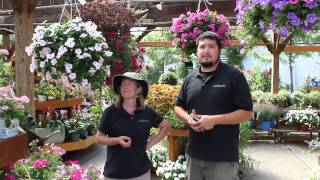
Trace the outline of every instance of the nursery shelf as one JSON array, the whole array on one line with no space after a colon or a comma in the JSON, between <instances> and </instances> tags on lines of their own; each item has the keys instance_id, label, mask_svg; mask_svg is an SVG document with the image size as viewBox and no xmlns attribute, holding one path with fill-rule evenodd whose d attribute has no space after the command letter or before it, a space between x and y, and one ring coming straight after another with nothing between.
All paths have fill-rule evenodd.
<instances>
[{"instance_id":1,"label":"nursery shelf","mask_svg":"<svg viewBox=\"0 0 320 180\"><path fill-rule=\"evenodd\" d=\"M35 108L36 110L40 110L50 108L62 108L75 106L82 103L83 99L81 98L71 98L73 99L61 100L57 100L41 102L36 102L35 104Z\"/></svg>"},{"instance_id":2,"label":"nursery shelf","mask_svg":"<svg viewBox=\"0 0 320 180\"><path fill-rule=\"evenodd\" d=\"M55 144L66 151L71 151L85 149L92 145L94 142L95 144L95 135L91 135L93 136L90 136L86 139L85 140L81 140L74 142L68 142L59 144Z\"/></svg>"}]
</instances>

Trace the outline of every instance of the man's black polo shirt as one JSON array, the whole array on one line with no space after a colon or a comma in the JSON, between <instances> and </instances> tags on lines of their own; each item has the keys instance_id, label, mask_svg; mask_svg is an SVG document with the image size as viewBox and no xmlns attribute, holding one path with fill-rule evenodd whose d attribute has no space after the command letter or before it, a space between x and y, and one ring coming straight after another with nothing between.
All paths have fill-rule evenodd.
<instances>
[{"instance_id":1,"label":"man's black polo shirt","mask_svg":"<svg viewBox=\"0 0 320 180\"><path fill-rule=\"evenodd\" d=\"M153 127L158 127L161 122L162 122L163 118L151 108L147 107L143 110L138 110L133 113L135 114L130 114L122 108L116 108L115 106L111 106L105 110L102 118L99 125L99 130L110 137L127 136L131 138L131 148L123 148L119 145L108 146L107 154L107 158L104 169L104 176L112 178L131 178L139 176L147 172L150 168L151 164L146 153L146 146L149 135L150 129Z\"/></svg>"},{"instance_id":2,"label":"man's black polo shirt","mask_svg":"<svg viewBox=\"0 0 320 180\"><path fill-rule=\"evenodd\" d=\"M181 107L191 113L192 109L195 109L197 114L204 115L215 115L229 113L239 109L252 111L252 102L248 84L244 76L241 72L229 65L220 62L216 70L207 78L200 73L198 69L187 76L183 84L179 95L177 99L176 105ZM190 128L189 142L187 146L186 153L194 158L207 161L226 162L231 162L238 161L239 157L239 124L235 125L218 125L209 131L201 132L196 132Z\"/></svg>"}]
</instances>

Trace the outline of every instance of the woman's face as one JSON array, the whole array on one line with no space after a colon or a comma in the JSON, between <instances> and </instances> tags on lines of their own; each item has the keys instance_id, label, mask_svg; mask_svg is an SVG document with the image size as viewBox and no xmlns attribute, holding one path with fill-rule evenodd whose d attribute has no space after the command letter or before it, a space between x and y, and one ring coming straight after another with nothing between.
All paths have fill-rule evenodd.
<instances>
[{"instance_id":1,"label":"woman's face","mask_svg":"<svg viewBox=\"0 0 320 180\"><path fill-rule=\"evenodd\" d=\"M120 92L121 96L125 99L129 99L136 98L139 93L141 92L141 88L138 83L134 80L126 78L124 78L121 82L120 88Z\"/></svg>"}]
</instances>

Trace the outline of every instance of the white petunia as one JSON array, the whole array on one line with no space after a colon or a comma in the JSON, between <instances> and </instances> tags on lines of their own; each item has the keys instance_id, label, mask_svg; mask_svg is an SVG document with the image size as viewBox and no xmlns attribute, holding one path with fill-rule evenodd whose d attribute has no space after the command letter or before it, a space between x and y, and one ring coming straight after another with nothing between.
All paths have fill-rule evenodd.
<instances>
[{"instance_id":1,"label":"white petunia","mask_svg":"<svg viewBox=\"0 0 320 180\"><path fill-rule=\"evenodd\" d=\"M54 67L57 63L57 59L56 58L53 58L51 59L51 63Z\"/></svg>"},{"instance_id":2,"label":"white petunia","mask_svg":"<svg viewBox=\"0 0 320 180\"><path fill-rule=\"evenodd\" d=\"M55 58L55 53L50 53L52 54L47 54L47 59L51 59Z\"/></svg>"},{"instance_id":3,"label":"white petunia","mask_svg":"<svg viewBox=\"0 0 320 180\"><path fill-rule=\"evenodd\" d=\"M70 73L69 77L70 79L71 80L77 79L76 78L76 74L74 73Z\"/></svg>"},{"instance_id":4,"label":"white petunia","mask_svg":"<svg viewBox=\"0 0 320 180\"><path fill-rule=\"evenodd\" d=\"M64 45L67 47L72 48L75 46L74 38L68 38Z\"/></svg>"},{"instance_id":5,"label":"white petunia","mask_svg":"<svg viewBox=\"0 0 320 180\"><path fill-rule=\"evenodd\" d=\"M96 72L96 69L92 67L91 66L89 72L91 76Z\"/></svg>"},{"instance_id":6,"label":"white petunia","mask_svg":"<svg viewBox=\"0 0 320 180\"><path fill-rule=\"evenodd\" d=\"M108 57L111 57L113 54L113 52L109 51L105 51L105 55Z\"/></svg>"},{"instance_id":7,"label":"white petunia","mask_svg":"<svg viewBox=\"0 0 320 180\"><path fill-rule=\"evenodd\" d=\"M68 63L65 63L64 67L65 65L65 69L67 73L71 73L72 68L73 68L72 64Z\"/></svg>"},{"instance_id":8,"label":"white petunia","mask_svg":"<svg viewBox=\"0 0 320 180\"><path fill-rule=\"evenodd\" d=\"M102 50L102 46L99 44L95 44L95 48L94 46L95 50L96 51L101 51Z\"/></svg>"},{"instance_id":9,"label":"white petunia","mask_svg":"<svg viewBox=\"0 0 320 180\"><path fill-rule=\"evenodd\" d=\"M75 49L75 53L78 55L79 55L83 52L82 51L80 48L76 48L78 49Z\"/></svg>"},{"instance_id":10,"label":"white petunia","mask_svg":"<svg viewBox=\"0 0 320 180\"><path fill-rule=\"evenodd\" d=\"M44 68L46 62L45 61L41 61L40 64L40 68Z\"/></svg>"},{"instance_id":11,"label":"white petunia","mask_svg":"<svg viewBox=\"0 0 320 180\"><path fill-rule=\"evenodd\" d=\"M100 69L102 65L102 64L96 61L94 61L93 64L97 70L101 70Z\"/></svg>"}]
</instances>

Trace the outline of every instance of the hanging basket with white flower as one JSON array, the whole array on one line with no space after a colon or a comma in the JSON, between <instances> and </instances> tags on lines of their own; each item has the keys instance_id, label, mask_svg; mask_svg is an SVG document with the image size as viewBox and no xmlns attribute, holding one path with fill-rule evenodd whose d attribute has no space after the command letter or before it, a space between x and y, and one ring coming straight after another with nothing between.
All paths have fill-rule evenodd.
<instances>
[{"instance_id":1,"label":"hanging basket with white flower","mask_svg":"<svg viewBox=\"0 0 320 180\"><path fill-rule=\"evenodd\" d=\"M54 24L41 26L37 26L31 44L25 49L29 56L32 56L32 62L30 66L30 72L41 72L43 81L60 80L67 88L73 83L79 83L84 90L94 90L99 89L102 87L109 72L109 67L111 63L111 59L109 58L112 54L112 52L108 50L108 46L101 32L97 31L97 26L90 21L84 23L79 17L62 24Z\"/></svg>"}]
</instances>

